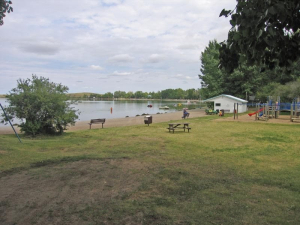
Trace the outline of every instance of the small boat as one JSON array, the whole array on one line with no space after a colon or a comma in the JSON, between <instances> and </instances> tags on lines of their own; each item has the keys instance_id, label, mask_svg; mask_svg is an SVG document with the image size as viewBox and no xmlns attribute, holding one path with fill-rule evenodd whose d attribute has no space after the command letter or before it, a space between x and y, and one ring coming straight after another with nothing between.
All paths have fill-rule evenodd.
<instances>
[{"instance_id":1,"label":"small boat","mask_svg":"<svg viewBox=\"0 0 300 225\"><path fill-rule=\"evenodd\" d=\"M167 106L162 106L158 108L161 109L165 109L166 110L170 108Z\"/></svg>"},{"instance_id":2,"label":"small boat","mask_svg":"<svg viewBox=\"0 0 300 225\"><path fill-rule=\"evenodd\" d=\"M152 106L152 104L149 104L149 105L146 106L149 107L151 108Z\"/></svg>"}]
</instances>

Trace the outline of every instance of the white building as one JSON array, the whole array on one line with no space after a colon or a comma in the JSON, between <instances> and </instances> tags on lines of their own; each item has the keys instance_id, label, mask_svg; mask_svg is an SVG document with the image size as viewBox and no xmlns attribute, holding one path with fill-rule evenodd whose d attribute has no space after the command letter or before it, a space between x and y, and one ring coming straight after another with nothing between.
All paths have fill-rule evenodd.
<instances>
[{"instance_id":1,"label":"white building","mask_svg":"<svg viewBox=\"0 0 300 225\"><path fill-rule=\"evenodd\" d=\"M246 112L247 110L247 103L248 101L242 99L229 95L228 95L223 94L218 96L204 100L202 101L205 102L214 102L214 110L223 110L226 112L233 113L234 111L234 103L238 103L238 112L241 113Z\"/></svg>"}]
</instances>

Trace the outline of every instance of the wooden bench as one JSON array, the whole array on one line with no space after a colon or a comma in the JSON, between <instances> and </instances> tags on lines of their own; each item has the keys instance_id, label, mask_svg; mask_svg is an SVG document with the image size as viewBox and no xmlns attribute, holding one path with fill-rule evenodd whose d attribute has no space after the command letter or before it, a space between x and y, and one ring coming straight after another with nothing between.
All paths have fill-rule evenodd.
<instances>
[{"instance_id":1,"label":"wooden bench","mask_svg":"<svg viewBox=\"0 0 300 225\"><path fill-rule=\"evenodd\" d=\"M103 126L104 122L105 124L105 118L101 118L103 119L91 119L90 123L87 123L90 125L90 129L91 129L91 125L94 124L100 124L101 122L102 126L103 129Z\"/></svg>"},{"instance_id":2,"label":"wooden bench","mask_svg":"<svg viewBox=\"0 0 300 225\"><path fill-rule=\"evenodd\" d=\"M298 121L300 121L300 118L296 117L295 118L291 118L291 122Z\"/></svg>"},{"instance_id":3,"label":"wooden bench","mask_svg":"<svg viewBox=\"0 0 300 225\"><path fill-rule=\"evenodd\" d=\"M172 130L174 134L175 129L183 129L185 133L185 130L188 130L188 133L191 128L189 127L189 123L170 123L168 128L166 128L170 131L169 132Z\"/></svg>"}]
</instances>

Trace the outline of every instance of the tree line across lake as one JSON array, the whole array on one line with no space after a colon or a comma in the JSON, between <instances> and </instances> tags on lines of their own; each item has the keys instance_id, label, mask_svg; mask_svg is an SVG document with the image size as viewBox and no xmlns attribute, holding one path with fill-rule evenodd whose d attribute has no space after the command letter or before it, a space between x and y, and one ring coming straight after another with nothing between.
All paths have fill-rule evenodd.
<instances>
[{"instance_id":1,"label":"tree line across lake","mask_svg":"<svg viewBox=\"0 0 300 225\"><path fill-rule=\"evenodd\" d=\"M108 92L104 94L90 93L84 93L68 94L70 98L83 99L94 99L92 98L101 99L120 99L118 98L127 99L180 99L199 99L200 97L200 90L198 89L192 89L184 90L180 88L176 89L168 89L156 92L147 92L139 91L133 92L129 91L129 92L122 91Z\"/></svg>"}]
</instances>

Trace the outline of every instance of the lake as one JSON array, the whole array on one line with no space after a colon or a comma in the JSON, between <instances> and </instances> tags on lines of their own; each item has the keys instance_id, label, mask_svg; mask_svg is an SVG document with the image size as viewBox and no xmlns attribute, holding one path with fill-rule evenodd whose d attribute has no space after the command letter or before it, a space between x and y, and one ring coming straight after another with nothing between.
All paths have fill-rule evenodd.
<instances>
[{"instance_id":1,"label":"lake","mask_svg":"<svg viewBox=\"0 0 300 225\"><path fill-rule=\"evenodd\" d=\"M190 101L192 102L184 101L180 102L176 101L163 101L131 100L122 100L118 101L82 101L72 106L81 112L79 116L79 120L83 121L87 121L91 119L102 118L110 119L113 118L125 118L126 116L133 117L137 115L148 114L153 114L169 112L181 111L183 107L189 108L190 109L199 108L200 106L198 101ZM0 98L0 102L2 106L7 105L4 98ZM160 106L167 106L170 108L169 110L159 109ZM151 104L153 107L146 107ZM181 107L177 105L182 104ZM4 126L2 123L0 126Z\"/></svg>"}]
</instances>

